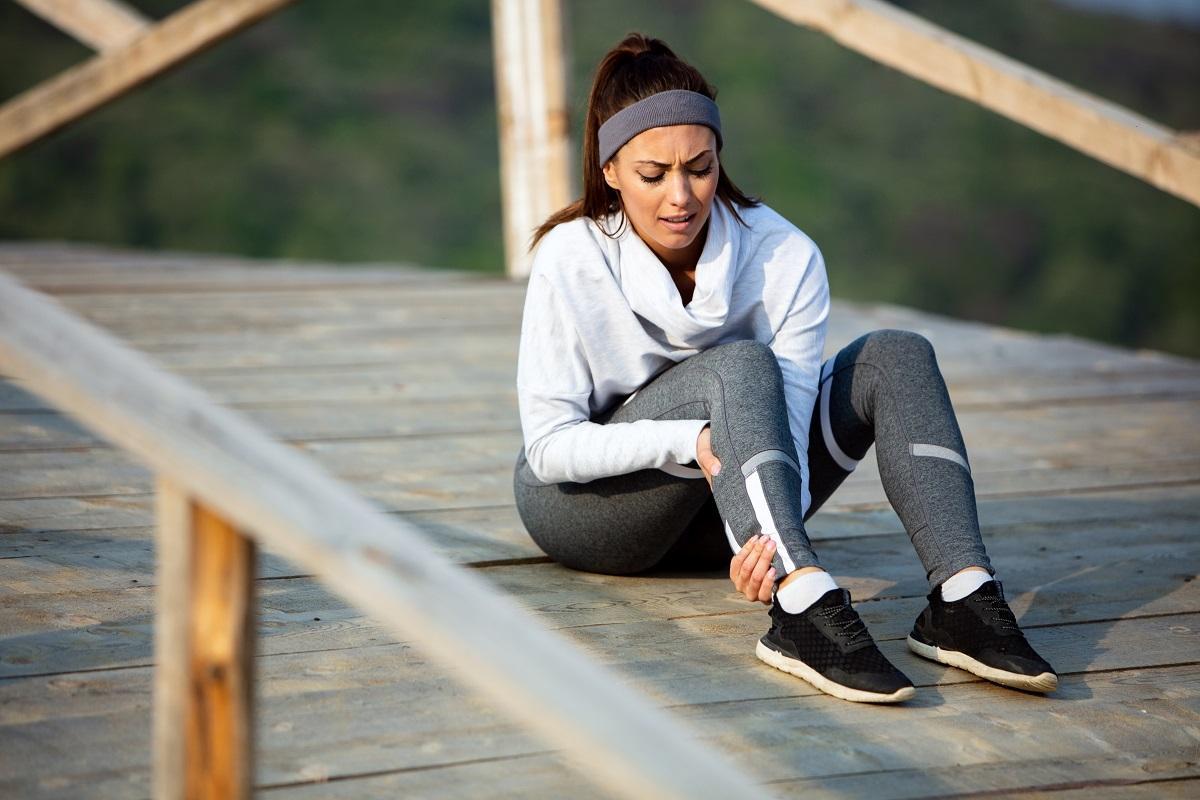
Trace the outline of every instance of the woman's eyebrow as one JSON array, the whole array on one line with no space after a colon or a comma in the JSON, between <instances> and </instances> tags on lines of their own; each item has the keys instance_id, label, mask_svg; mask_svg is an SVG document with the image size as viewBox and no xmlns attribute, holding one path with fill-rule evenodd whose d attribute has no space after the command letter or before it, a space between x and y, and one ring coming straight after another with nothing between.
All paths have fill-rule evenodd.
<instances>
[{"instance_id":1,"label":"woman's eyebrow","mask_svg":"<svg viewBox=\"0 0 1200 800\"><path fill-rule=\"evenodd\" d=\"M640 160L633 162L639 164L648 164L654 166L665 168L667 168L671 165L649 160ZM705 155L711 152L711 150L705 150L700 153L687 160L684 164L691 164L695 162Z\"/></svg>"}]
</instances>

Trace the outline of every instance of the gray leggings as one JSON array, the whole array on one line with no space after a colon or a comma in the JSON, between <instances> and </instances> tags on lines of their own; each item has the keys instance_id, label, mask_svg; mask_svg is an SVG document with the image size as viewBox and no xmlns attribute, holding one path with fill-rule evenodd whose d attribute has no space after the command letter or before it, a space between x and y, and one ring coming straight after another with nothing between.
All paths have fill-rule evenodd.
<instances>
[{"instance_id":1,"label":"gray leggings","mask_svg":"<svg viewBox=\"0 0 1200 800\"><path fill-rule=\"evenodd\" d=\"M710 348L668 368L621 403L592 419L600 424L648 419L710 419L712 450L722 465L711 490L697 469L682 467L672 474L653 468L581 483L540 481L529 468L522 446L514 471L514 493L519 514L534 542L556 561L574 569L611 574L632 574L652 568L725 569L733 552L756 533L768 533L777 543L774 565L778 579L799 567L820 565L803 525L840 485L874 442L884 491L905 527L933 587L967 566L991 568L980 534L971 475L962 436L932 346L924 337L908 331L878 330L860 337L823 364L807 452L811 505L802 508L802 485L796 451L788 423L782 377L776 357L765 344L747 339Z\"/></svg>"}]
</instances>

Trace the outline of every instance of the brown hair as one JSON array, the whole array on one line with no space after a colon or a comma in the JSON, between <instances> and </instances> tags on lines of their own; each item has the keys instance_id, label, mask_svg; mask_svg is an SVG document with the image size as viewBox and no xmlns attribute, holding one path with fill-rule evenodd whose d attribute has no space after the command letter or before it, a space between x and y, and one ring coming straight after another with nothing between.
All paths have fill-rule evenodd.
<instances>
[{"instance_id":1,"label":"brown hair","mask_svg":"<svg viewBox=\"0 0 1200 800\"><path fill-rule=\"evenodd\" d=\"M602 166L598 162L598 134L601 124L623 108L656 93L669 90L684 89L700 93L715 101L716 91L693 66L678 58L664 41L632 31L604 56L597 69L589 95L584 128L582 152L583 194L581 198L553 214L534 231L529 250L533 249L544 235L559 224L585 216L599 222L607 215L622 209L620 194L604 181ZM740 224L745 225L734 204L746 207L761 205L761 199L746 196L732 183L723 164L719 172L716 197L726 205ZM600 227L610 238L616 236Z\"/></svg>"}]
</instances>

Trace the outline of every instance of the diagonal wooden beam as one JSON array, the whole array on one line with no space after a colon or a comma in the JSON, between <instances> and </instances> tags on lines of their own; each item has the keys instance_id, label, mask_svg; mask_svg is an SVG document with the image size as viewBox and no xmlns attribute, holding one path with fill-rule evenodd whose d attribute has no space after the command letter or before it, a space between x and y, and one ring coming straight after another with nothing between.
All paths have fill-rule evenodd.
<instances>
[{"instance_id":1,"label":"diagonal wooden beam","mask_svg":"<svg viewBox=\"0 0 1200 800\"><path fill-rule=\"evenodd\" d=\"M31 11L88 46L98 51L112 50L125 44L143 33L152 23L135 10L119 0L15 0Z\"/></svg>"},{"instance_id":2,"label":"diagonal wooden beam","mask_svg":"<svg viewBox=\"0 0 1200 800\"><path fill-rule=\"evenodd\" d=\"M880 0L753 0L788 21L818 29L845 46L918 79L983 106L1192 203L1200 206L1200 154L1187 137L1122 107L1085 92Z\"/></svg>"},{"instance_id":3,"label":"diagonal wooden beam","mask_svg":"<svg viewBox=\"0 0 1200 800\"><path fill-rule=\"evenodd\" d=\"M167 69L267 15L289 4L293 0L198 0L147 29L144 33L123 46L96 56L27 91L0 107L0 158L54 131L112 100Z\"/></svg>"}]
</instances>

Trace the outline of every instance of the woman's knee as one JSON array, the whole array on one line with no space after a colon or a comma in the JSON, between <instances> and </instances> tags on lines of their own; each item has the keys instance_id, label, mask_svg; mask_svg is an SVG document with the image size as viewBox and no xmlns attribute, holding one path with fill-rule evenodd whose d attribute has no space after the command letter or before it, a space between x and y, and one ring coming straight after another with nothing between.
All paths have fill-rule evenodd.
<instances>
[{"instance_id":1,"label":"woman's knee","mask_svg":"<svg viewBox=\"0 0 1200 800\"><path fill-rule=\"evenodd\" d=\"M894 329L880 329L866 334L863 338L862 354L881 367L895 367L906 371L919 367L925 367L936 364L936 356L932 343L924 336L913 331Z\"/></svg>"},{"instance_id":2,"label":"woman's knee","mask_svg":"<svg viewBox=\"0 0 1200 800\"><path fill-rule=\"evenodd\" d=\"M703 353L705 366L715 371L725 380L736 380L752 378L756 380L769 379L781 379L781 373L777 358L769 346L757 340L738 340L713 347Z\"/></svg>"}]
</instances>

